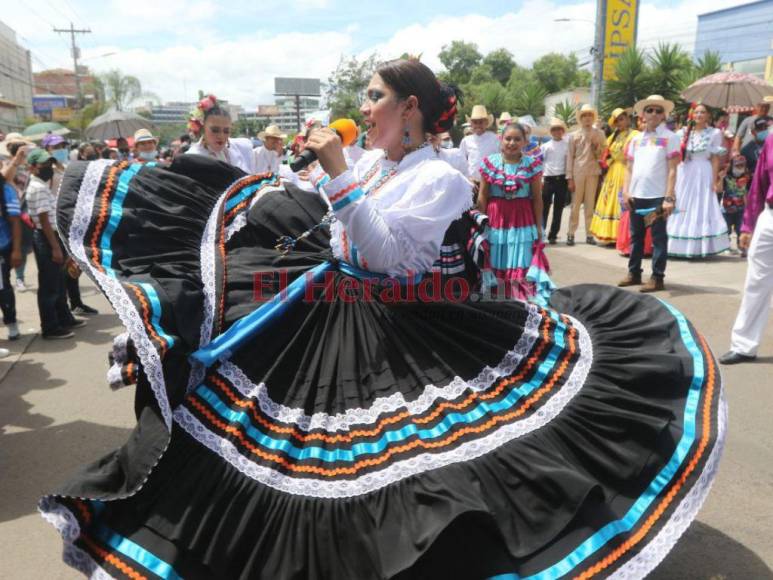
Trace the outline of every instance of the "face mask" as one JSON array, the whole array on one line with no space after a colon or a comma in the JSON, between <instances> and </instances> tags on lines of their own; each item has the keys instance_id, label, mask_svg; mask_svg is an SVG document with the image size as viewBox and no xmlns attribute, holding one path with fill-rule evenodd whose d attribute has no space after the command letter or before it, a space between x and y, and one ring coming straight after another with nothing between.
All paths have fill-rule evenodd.
<instances>
[{"instance_id":1,"label":"face mask","mask_svg":"<svg viewBox=\"0 0 773 580\"><path fill-rule=\"evenodd\" d=\"M758 131L756 135L756 140L759 142L764 142L766 139L770 130L766 129L762 131Z\"/></svg>"},{"instance_id":2,"label":"face mask","mask_svg":"<svg viewBox=\"0 0 773 580\"><path fill-rule=\"evenodd\" d=\"M153 151L143 151L138 153L138 156L142 159L146 161L151 161L155 159L156 159L157 154L155 150Z\"/></svg>"},{"instance_id":3,"label":"face mask","mask_svg":"<svg viewBox=\"0 0 773 580\"><path fill-rule=\"evenodd\" d=\"M69 152L65 149L58 149L53 151L52 151L51 155L58 163L62 164L66 164L69 160Z\"/></svg>"},{"instance_id":4,"label":"face mask","mask_svg":"<svg viewBox=\"0 0 773 580\"><path fill-rule=\"evenodd\" d=\"M49 165L39 169L37 174L38 178L45 182L47 182L51 180L53 176L54 172L53 168Z\"/></svg>"},{"instance_id":5,"label":"face mask","mask_svg":"<svg viewBox=\"0 0 773 580\"><path fill-rule=\"evenodd\" d=\"M739 177L745 174L745 170L741 168L735 168L735 166L732 170L732 175L735 177Z\"/></svg>"},{"instance_id":6,"label":"face mask","mask_svg":"<svg viewBox=\"0 0 773 580\"><path fill-rule=\"evenodd\" d=\"M453 142L451 139L441 140L441 147L445 149L452 149L453 147Z\"/></svg>"}]
</instances>

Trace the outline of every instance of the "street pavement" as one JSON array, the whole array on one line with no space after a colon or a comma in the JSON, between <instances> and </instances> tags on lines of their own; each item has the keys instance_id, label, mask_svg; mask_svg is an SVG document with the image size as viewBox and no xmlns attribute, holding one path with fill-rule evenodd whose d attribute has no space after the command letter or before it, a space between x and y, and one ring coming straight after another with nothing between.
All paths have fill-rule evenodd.
<instances>
[{"instance_id":1,"label":"street pavement","mask_svg":"<svg viewBox=\"0 0 773 580\"><path fill-rule=\"evenodd\" d=\"M56 531L39 517L36 507L37 498L67 478L76 467L97 458L124 443L134 423L132 388L112 392L106 383L107 354L112 338L122 331L117 319L100 293L83 277L81 282L84 300L101 312L89 319L89 326L78 330L76 340L51 342L40 339L34 291L17 294L23 339L12 344L0 339L0 345L12 349L12 356L0 361L0 579L66 579L80 577L61 562L61 542ZM717 481L697 520L652 577L656 579L773 580L773 420L773 316L756 363L722 368L730 411L727 443ZM745 263L736 256L727 255L704 261L669 261L666 291L659 296L683 311L706 337L717 355L725 351L743 287ZM563 244L547 248L556 282L562 286L586 282L613 284L625 274L626 261L612 249L588 246L581 242L571 249ZM34 260L30 257L27 280L35 281Z\"/></svg>"}]
</instances>

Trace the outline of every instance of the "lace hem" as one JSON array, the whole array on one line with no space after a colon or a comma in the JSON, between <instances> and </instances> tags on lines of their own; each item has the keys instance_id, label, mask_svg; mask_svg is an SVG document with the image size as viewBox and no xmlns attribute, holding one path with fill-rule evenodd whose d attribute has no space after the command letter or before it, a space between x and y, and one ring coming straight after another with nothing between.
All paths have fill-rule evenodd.
<instances>
[{"instance_id":1,"label":"lace hem","mask_svg":"<svg viewBox=\"0 0 773 580\"><path fill-rule=\"evenodd\" d=\"M102 176L106 168L112 164L112 160L101 160L88 163L78 195L69 234L69 243L72 254L82 268L103 291L121 320L133 342L157 401L168 430L171 430L172 414L166 391L166 386L160 356L148 336L141 318L119 280L104 273L93 267L86 254L84 243L86 232L91 220L95 198Z\"/></svg>"},{"instance_id":2,"label":"lace hem","mask_svg":"<svg viewBox=\"0 0 773 580\"><path fill-rule=\"evenodd\" d=\"M498 430L477 440L469 441L450 451L433 454L427 453L396 462L379 471L369 473L357 479L331 481L315 479L300 479L250 461L229 441L211 432L192 414L183 406L177 408L174 415L176 423L199 442L220 456L246 476L280 491L296 495L323 498L344 498L362 495L415 475L452 464L471 460L486 454L547 424L559 414L582 387L590 370L593 358L592 345L588 332L579 321L570 317L571 322L578 330L580 349L580 356L565 384L535 413L519 421L504 426Z\"/></svg>"}]
</instances>

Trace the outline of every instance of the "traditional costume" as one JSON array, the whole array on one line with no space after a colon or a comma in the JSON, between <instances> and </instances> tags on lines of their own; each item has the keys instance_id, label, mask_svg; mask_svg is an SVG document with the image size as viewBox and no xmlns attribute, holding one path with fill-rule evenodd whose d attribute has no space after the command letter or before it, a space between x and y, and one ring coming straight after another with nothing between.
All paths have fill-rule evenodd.
<instances>
[{"instance_id":1,"label":"traditional costume","mask_svg":"<svg viewBox=\"0 0 773 580\"><path fill-rule=\"evenodd\" d=\"M711 157L723 154L721 131L707 126L703 131L691 130L687 138L682 131L679 135L685 140L685 160L678 166L676 186L676 212L667 220L668 242L668 254L673 257L698 258L717 254L729 250L729 238L727 228L715 190Z\"/></svg>"},{"instance_id":2,"label":"traditional costume","mask_svg":"<svg viewBox=\"0 0 773 580\"><path fill-rule=\"evenodd\" d=\"M676 309L654 299L592 284L555 292L550 309L519 301L477 301L464 297L462 281L474 282L486 244L480 225L486 216L467 213L471 192L466 180L427 146L392 164L379 152L366 153L354 169L331 181L315 175L328 201L267 176L245 176L232 166L195 155L179 156L168 168L100 161L70 164L59 198L59 227L71 253L110 300L128 331L114 344L114 370L125 383L137 379L138 425L125 446L88 467L40 502L43 515L63 534L66 561L88 575L128 578L482 578L504 573L545 578L584 574L642 577L662 560L699 510L717 469L726 422L719 375L705 340ZM417 277L446 286L442 300L411 298L407 293ZM364 280L371 280L372 298L351 299Z\"/></svg>"},{"instance_id":3,"label":"traditional costume","mask_svg":"<svg viewBox=\"0 0 773 580\"><path fill-rule=\"evenodd\" d=\"M535 295L536 289L533 283L527 280L527 275L532 263L533 254L538 238L538 230L534 215L531 184L542 177L542 164L541 159L523 155L518 163L507 163L502 154L498 153L485 158L481 164L480 173L483 179L489 184L490 192L486 210L489 220L489 230L486 235L490 246L490 264L497 281L504 283L504 288L507 295L521 299L526 299Z\"/></svg>"},{"instance_id":4,"label":"traditional costume","mask_svg":"<svg viewBox=\"0 0 773 580\"><path fill-rule=\"evenodd\" d=\"M246 138L229 138L226 147L219 152L215 152L209 149L202 138L191 145L186 154L193 154L206 156L229 164L240 169L246 173L251 174L256 173L256 158L251 141Z\"/></svg>"},{"instance_id":5,"label":"traditional costume","mask_svg":"<svg viewBox=\"0 0 773 580\"><path fill-rule=\"evenodd\" d=\"M629 139L635 133L629 129L622 131L616 131L608 137L605 155L605 161L607 165L607 172L604 178L598 198L590 228L590 232L598 242L605 244L615 244L617 237L621 212L623 188L626 170L625 148ZM610 126L614 127L619 115L628 113L623 109L616 109L610 117L609 122Z\"/></svg>"}]
</instances>

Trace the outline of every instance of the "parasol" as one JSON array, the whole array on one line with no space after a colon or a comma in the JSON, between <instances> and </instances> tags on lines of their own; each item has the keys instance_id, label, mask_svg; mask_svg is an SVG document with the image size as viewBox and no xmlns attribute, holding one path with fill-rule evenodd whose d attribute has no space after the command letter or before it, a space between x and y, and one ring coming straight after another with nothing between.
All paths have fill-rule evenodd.
<instances>
[{"instance_id":1,"label":"parasol","mask_svg":"<svg viewBox=\"0 0 773 580\"><path fill-rule=\"evenodd\" d=\"M41 122L29 126L23 131L22 135L32 141L41 141L47 134L51 134L63 136L69 134L71 131L65 127L58 123L52 122Z\"/></svg>"},{"instance_id":2,"label":"parasol","mask_svg":"<svg viewBox=\"0 0 773 580\"><path fill-rule=\"evenodd\" d=\"M738 112L747 111L764 100L766 96L773 95L773 85L758 77L749 74L730 71L717 73L704 77L696 81L680 94L684 99L691 102L699 102L711 107L720 108L730 112Z\"/></svg>"},{"instance_id":3,"label":"parasol","mask_svg":"<svg viewBox=\"0 0 773 580\"><path fill-rule=\"evenodd\" d=\"M119 111L110 111L94 119L88 126L85 131L86 136L91 139L104 140L116 139L120 137L130 137L139 129L146 129L151 130L155 129L155 125L148 119L134 113Z\"/></svg>"}]
</instances>

